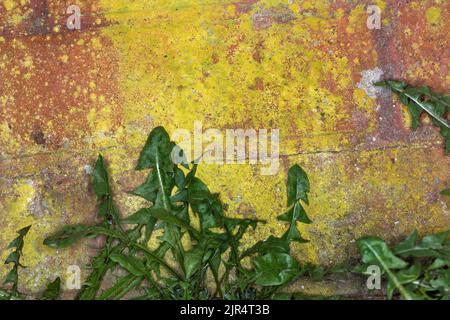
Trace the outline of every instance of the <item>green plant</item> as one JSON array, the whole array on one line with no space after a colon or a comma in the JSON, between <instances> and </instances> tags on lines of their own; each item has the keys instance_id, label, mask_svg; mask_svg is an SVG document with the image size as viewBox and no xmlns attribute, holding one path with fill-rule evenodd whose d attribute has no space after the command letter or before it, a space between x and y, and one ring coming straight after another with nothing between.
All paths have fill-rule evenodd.
<instances>
[{"instance_id":1,"label":"green plant","mask_svg":"<svg viewBox=\"0 0 450 320\"><path fill-rule=\"evenodd\" d=\"M52 282L51 282L48 284L46 289L42 295L40 299L43 300L55 300L59 297L61 288L61 282L60 277L58 277Z\"/></svg>"},{"instance_id":2,"label":"green plant","mask_svg":"<svg viewBox=\"0 0 450 320\"><path fill-rule=\"evenodd\" d=\"M359 266L354 270L364 273L368 265L376 265L380 267L387 279L387 295L390 300L397 290L400 294L401 298L410 300L415 299L450 299L450 243L449 239L450 231L424 237L422 241L418 243L416 230L406 239L391 249L383 239L376 237L363 237L357 241L358 248L361 254L364 265ZM450 151L450 125L447 119L450 108L450 96L443 95L432 91L429 87L412 87L403 82L388 80L375 83L376 86L386 86L396 93L403 104L407 106L412 120L412 129L416 130L419 125L421 115L425 112L431 119L433 125L439 128L444 141L444 150L447 155ZM450 195L450 189L441 191L441 195Z\"/></svg>"},{"instance_id":3,"label":"green plant","mask_svg":"<svg viewBox=\"0 0 450 320\"><path fill-rule=\"evenodd\" d=\"M450 151L450 125L447 119L450 108L450 96L448 96L433 92L430 88L425 86L421 87L412 87L403 82L388 80L375 83L376 86L386 86L396 93L403 104L406 105L410 113L412 121L412 129L416 130L419 125L421 116L424 112L430 116L433 125L439 128L441 134L444 139L444 148L447 155Z\"/></svg>"},{"instance_id":4,"label":"green plant","mask_svg":"<svg viewBox=\"0 0 450 320\"><path fill-rule=\"evenodd\" d=\"M24 238L32 226L27 226L16 232L19 234L8 246L7 249L14 249L8 256L4 264L13 264L12 268L6 277L3 285L11 285L11 289L6 291L2 290L0 292L0 299L14 299L22 297L18 291L18 275L19 267L25 268L20 262L21 257L24 244Z\"/></svg>"},{"instance_id":5,"label":"green plant","mask_svg":"<svg viewBox=\"0 0 450 320\"><path fill-rule=\"evenodd\" d=\"M7 249L14 249L8 256L4 264L13 264L13 267L7 275L3 285L10 286L8 289L0 289L0 300L21 300L25 296L18 291L19 277L19 268L26 268L20 263L20 259L22 256L22 252L24 244L24 239L31 227L30 225L17 231L19 235L8 245ZM45 300L54 300L59 296L60 290L60 279L59 277L49 284L40 299Z\"/></svg>"},{"instance_id":6,"label":"green plant","mask_svg":"<svg viewBox=\"0 0 450 320\"><path fill-rule=\"evenodd\" d=\"M290 242L295 241L301 243L308 242L301 235L297 223L311 223L303 206L309 202L310 183L306 174L297 164L289 169L287 183L287 210L277 218L287 223L288 229L281 237L271 236L243 250L243 240L250 227L254 229L265 221L230 218L225 215L225 208L218 194L212 193L203 181L196 177L197 165L177 165L172 162L171 154L175 145L163 128L159 127L151 132L139 158L136 170L150 170L146 181L129 193L146 199L149 205L124 218L120 217L118 210L114 203L108 175L103 157L99 156L93 172L93 184L98 203L98 212L101 222L95 225L69 225L44 240L44 244L53 248L67 248L83 238L104 237L105 243L88 267L91 271L76 298L81 300L130 299L297 299L326 298L284 293L281 289L298 277L303 276L319 281L332 273L349 272L341 266L330 269L309 264L301 265L290 253ZM368 265L378 265L387 281L388 298L394 297L398 292L403 299L448 299L450 288L450 230L439 234L426 236L418 243L416 232L396 246L390 247L382 239L375 237L363 237L357 241L363 263L352 270L365 274ZM6 264L14 263L4 283L12 288L0 290L0 299L22 299L23 295L18 292L19 270L24 238L31 226L18 230L19 236L9 244L8 249L16 249L9 254ZM58 278L49 284L40 299L53 300L59 297L62 280ZM106 273L121 269L123 273L105 291L99 288L104 287ZM156 249L151 249L149 241L158 243ZM444 196L450 194L447 188L441 192Z\"/></svg>"},{"instance_id":7,"label":"green plant","mask_svg":"<svg viewBox=\"0 0 450 320\"><path fill-rule=\"evenodd\" d=\"M161 126L151 132L139 158L136 170L150 170L146 181L130 193L148 200L149 206L141 209L126 218L121 219L113 202L108 176L103 158L99 157L94 170L94 189L98 199L98 211L103 220L100 224L92 226L83 225L65 226L58 232L44 240L44 244L54 248L65 248L86 237L107 236L106 245L94 259L91 265L92 270L77 299L120 299L134 289L139 289L145 293L133 299L210 299L214 298L237 299L267 298L302 273L302 268L290 252L290 241L307 242L301 236L296 222L311 223L301 202L308 204L309 182L306 174L297 164L289 170L287 186L288 192L288 211L277 218L288 223L288 229L282 237L271 236L243 251L242 240L249 228L255 229L262 221L227 217L224 213L224 207L218 194L212 193L204 182L196 177L197 165L183 165L184 169L172 162L171 155L175 145ZM107 271L120 268L127 272L103 293L99 290ZM151 250L148 244L151 239L159 243L157 249ZM211 277L215 285L214 291L207 287ZM155 235L157 229L163 233L158 239Z\"/></svg>"},{"instance_id":8,"label":"green plant","mask_svg":"<svg viewBox=\"0 0 450 320\"><path fill-rule=\"evenodd\" d=\"M415 231L403 241L393 247L389 247L384 240L377 237L364 237L356 241L362 258L363 265L358 266L355 270L364 273L369 265L378 265L387 280L387 297L391 300L395 293L399 292L401 298L408 300L423 299L450 299L450 239L449 241L450 230L436 234L425 236L419 243L417 231Z\"/></svg>"}]
</instances>

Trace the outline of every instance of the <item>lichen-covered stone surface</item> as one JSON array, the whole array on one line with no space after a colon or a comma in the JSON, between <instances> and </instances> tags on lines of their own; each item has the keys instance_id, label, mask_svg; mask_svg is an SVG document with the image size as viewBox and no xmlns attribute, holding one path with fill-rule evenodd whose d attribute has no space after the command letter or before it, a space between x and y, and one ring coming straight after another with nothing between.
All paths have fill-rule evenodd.
<instances>
[{"instance_id":1,"label":"lichen-covered stone surface","mask_svg":"<svg viewBox=\"0 0 450 320\"><path fill-rule=\"evenodd\" d=\"M291 164L300 164L310 176L312 189L308 213L315 223L302 229L310 244L292 246L299 260L334 266L355 256L355 239L366 234L380 235L394 242L416 228L422 233L450 228L449 201L439 195L439 191L449 186L450 160L444 154L439 133L427 123L416 132L411 132L408 112L387 90L373 88L372 82L384 78L402 79L413 85L428 85L438 92L447 93L450 82L449 21L449 2L444 0L409 1L287 0L0 0L0 258L7 258L6 246L19 228L32 224L24 250L24 263L28 268L21 271L22 291L36 292L57 275L64 277L68 265L85 265L92 250L84 243L67 250L55 251L42 245L43 238L66 223L92 222L95 218L95 199L90 181L93 162L100 151L107 160L122 215L131 213L143 203L125 192L142 182L143 175L133 171L139 151L152 128L162 124L170 133L179 127L193 131L194 121L201 121L204 128L280 129L281 167L277 175L262 176L257 165L200 165L200 175L229 206L229 215L266 219L269 223L250 235L247 243L284 231L285 226L275 219L284 210L286 173ZM68 30L66 10L73 3L81 8L81 30ZM367 5L377 5L381 10L381 29L367 28ZM335 284L320 287L319 293L332 295L341 289ZM1 265L0 278L4 277L8 269Z\"/></svg>"}]
</instances>

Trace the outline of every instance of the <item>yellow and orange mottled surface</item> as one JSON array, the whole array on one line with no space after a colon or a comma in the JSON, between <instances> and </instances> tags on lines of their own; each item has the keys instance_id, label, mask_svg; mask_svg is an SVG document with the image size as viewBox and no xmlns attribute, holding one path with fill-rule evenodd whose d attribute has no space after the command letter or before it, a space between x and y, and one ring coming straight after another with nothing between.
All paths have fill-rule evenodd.
<instances>
[{"instance_id":1,"label":"yellow and orange mottled surface","mask_svg":"<svg viewBox=\"0 0 450 320\"><path fill-rule=\"evenodd\" d=\"M413 85L428 85L438 92L447 92L450 83L449 20L449 1L442 1L258 0L0 0L0 258L4 259L9 252L5 249L17 229L32 224L24 249L26 270L21 271L22 289L34 292L41 290L46 282L58 275L65 276L66 266L87 263L86 246L56 252L41 245L43 238L64 224L94 221L95 201L90 181L91 167L99 151L107 158L122 215L129 214L143 203L124 193L143 180L133 169L138 153L152 127L163 125L170 133L179 128L192 130L195 120L202 121L204 128L280 129L281 168L276 176L262 176L257 165L201 165L200 175L229 205L229 215L266 219L269 223L250 236L249 243L273 234L280 235L285 226L275 219L284 210L286 173L289 166L298 163L309 173L312 187L309 214L315 224L301 228L311 242L305 245L294 245L293 249L300 260L331 265L347 260L356 254L354 239L370 233L395 241L416 228L422 233L450 228L449 203L438 192L449 186L450 160L444 156L439 132L426 124L414 133L409 128L410 122L406 109L386 91L373 89L369 83L380 78L402 79ZM81 7L81 30L68 30L66 9L72 3ZM369 30L366 25L368 4L378 5L382 15L381 29ZM8 269L1 265L0 278L4 277Z\"/></svg>"}]
</instances>

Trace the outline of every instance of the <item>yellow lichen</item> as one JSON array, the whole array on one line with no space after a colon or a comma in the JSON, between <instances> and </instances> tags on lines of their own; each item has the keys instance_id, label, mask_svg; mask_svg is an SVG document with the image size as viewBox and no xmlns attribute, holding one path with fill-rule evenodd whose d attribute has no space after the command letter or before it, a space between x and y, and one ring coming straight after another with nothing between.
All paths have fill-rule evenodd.
<instances>
[{"instance_id":1,"label":"yellow lichen","mask_svg":"<svg viewBox=\"0 0 450 320\"><path fill-rule=\"evenodd\" d=\"M9 11L13 10L16 6L15 1L13 0L4 0L3 3L4 8L8 11Z\"/></svg>"},{"instance_id":2,"label":"yellow lichen","mask_svg":"<svg viewBox=\"0 0 450 320\"><path fill-rule=\"evenodd\" d=\"M429 24L434 26L442 24L441 23L441 12L440 8L436 7L431 7L427 9L425 14L428 25Z\"/></svg>"},{"instance_id":3,"label":"yellow lichen","mask_svg":"<svg viewBox=\"0 0 450 320\"><path fill-rule=\"evenodd\" d=\"M171 134L179 127L193 132L194 121L201 121L205 128L216 128L222 131L228 128L281 129L281 158L280 172L272 176L260 176L260 167L248 165L201 165L198 175L209 184L212 191L221 193L222 200L229 205L227 215L267 219L268 223L245 237L246 246L271 234L280 236L287 226L275 218L286 210L286 170L291 165L298 162L309 174L312 187L310 205L305 208L314 222L311 226L298 225L304 236L312 241L305 245L293 244L293 252L304 261L332 264L349 256L354 239L368 233L385 232L395 218L402 222L392 232L405 233L414 228L448 224L440 202L429 202L429 194L437 180L446 178L440 171L444 162L429 163L434 149L421 149L419 145L409 150L393 145L384 150L359 151L379 128L376 100L369 98L364 90L355 88L355 78L363 68L375 68L377 61L375 43L366 25L367 15L365 4L352 6L346 31L362 41L343 45L335 26L347 23L347 13L342 7L333 12L331 2L261 0L246 12L238 12L235 0L178 1L116 0L100 0L98 10L105 13L105 19L96 19L97 24L108 21L94 37L83 35L73 40L79 51L97 57L99 52L107 51L118 63L118 72L109 80L119 87L112 92L102 91L102 82L94 78L102 76L100 66L88 64L90 78L77 82L67 77L60 80L71 84L71 89L63 92L76 98L84 98L89 105L86 110L76 106L69 108L68 117L85 116L89 132L83 140L82 154L100 151L106 157L122 214L129 214L143 205L141 200L123 193L123 183L132 173L133 163L150 130L158 125L164 125ZM25 246L26 281L36 290L51 272L62 273L59 265L43 271L47 255L56 255L41 245L44 236L62 224L62 211L74 220L83 219L83 214L74 209L70 192L54 205L39 181L15 178L15 182L0 203L2 211L1 224L7 230L0 237L2 245L13 239L15 230L28 224L34 224ZM7 38L13 50L29 52L8 72L22 75L26 78L35 75L33 58L24 40ZM268 12L279 6L286 6L296 19L285 23L274 22L269 26L257 28L254 17L261 10ZM7 120L0 123L1 152L14 153L20 146ZM425 60L420 66L408 66L405 76L426 78L441 71ZM33 175L51 165L21 160L10 168L20 168L20 175ZM430 25L441 24L440 12L433 7L427 10L426 19ZM33 213L33 204L44 199L51 215ZM0 106L15 105L15 95L8 92L0 96ZM50 157L54 160L75 165L77 160L62 157L65 152L56 152ZM27 15L6 0L9 4L8 18ZM55 119L46 119L46 130L51 133ZM41 146L33 146L26 150L31 154L42 151ZM373 1L385 13L385 1ZM3 58L0 67L8 67L8 58ZM59 60L68 64L69 56L62 55ZM33 270L38 270L42 278L33 277ZM356 137L362 141L361 145L350 141ZM412 31L407 27L403 33L409 37ZM95 200L91 211L82 212L93 216ZM409 117L405 114L405 127L409 126ZM416 3L410 8L418 10L422 7ZM423 225L414 220L420 215ZM414 43L411 51L421 49ZM82 181L87 185L88 178L84 175ZM110 102L116 96L120 103ZM383 16L383 25L390 21ZM70 60L76 61L75 51ZM46 81L46 87L54 83Z\"/></svg>"},{"instance_id":4,"label":"yellow lichen","mask_svg":"<svg viewBox=\"0 0 450 320\"><path fill-rule=\"evenodd\" d=\"M4 198L0 204L0 208L4 213L0 222L3 227L2 237L2 241L10 241L16 237L15 232L21 228L29 225L33 226L26 237L23 253L22 263L29 268L20 271L21 277L21 285L30 288L40 287L44 283L48 281L47 277L52 277L52 271L41 269L36 275L35 273L44 263L47 256L55 254L53 250L43 245L43 234L49 233L53 228L56 216L45 215L45 212L39 212L33 213L33 210L39 211L45 209L39 208L33 209L33 206L37 205L38 197L37 183L33 180L17 179L11 189L12 191ZM0 273L0 278L4 277L8 268L1 268ZM1 259L4 260L9 252L8 250L2 251Z\"/></svg>"},{"instance_id":5,"label":"yellow lichen","mask_svg":"<svg viewBox=\"0 0 450 320\"><path fill-rule=\"evenodd\" d=\"M340 125L353 121L348 110L348 98L329 89L344 91L354 87L348 59L339 52L332 54L314 49L308 46L311 33L320 31L324 38L337 40L332 20L301 16L301 12L291 7L298 20L290 24L274 24L269 28L255 32L252 17L261 7L256 5L250 12L241 13L239 22L208 23L208 21L222 21L221 13L212 6L192 4L181 9L172 2L157 2L135 1L125 6L118 1L101 0L107 18L116 23L103 30L102 35L110 39L118 51L120 95L123 99L123 123L127 146L141 148L148 130L136 130L136 127L150 128L162 124L171 132L180 127L193 132L194 121L202 121L205 128L281 128L281 154L295 154L299 149L316 151L348 147L350 135L343 130L336 130ZM211 190L221 190L225 202L230 204L229 214L239 214L239 207L242 202L254 209L258 218L267 219L270 223L252 235L251 239L261 239L271 233L280 234L286 226L275 219L284 209L285 174L281 171L273 177L259 177L257 169L249 165L237 166L202 165L199 175L211 184ZM346 172L345 160L333 165L330 159L324 158L329 164L317 176L311 172L314 188L318 190L309 210L316 223L310 227L301 227L306 236L329 233L331 220L345 219L353 204L347 202L348 194L344 186L352 186L353 180L347 176L339 177L344 187L336 188L334 180L337 172ZM375 113L375 100L368 98L364 90L352 89L354 102L368 120L365 133L374 131L377 123L373 120ZM351 12L348 32L367 31L365 6L359 5ZM303 258L315 262L324 260L318 254L321 243L295 247ZM330 18L327 5L316 1L305 1L302 5L303 10L310 8ZM361 185L352 191L353 201L362 197L365 193ZM89 123L95 123L95 132L106 129L95 120L98 116L91 113ZM292 159L311 171L315 164L304 159ZM112 162L123 163L119 150L111 152ZM261 1L260 5L267 8L279 5L281 1ZM264 47L263 56L255 58L255 51L262 42ZM234 6L223 4L230 16L235 15ZM341 252L328 243L326 252ZM365 50L364 55L372 55L376 60L376 52ZM380 0L377 4L383 11L386 5ZM114 164L114 172L120 172L120 165ZM362 178L363 183L372 183L371 178ZM370 229L374 222L370 220L364 228ZM96 143L107 141L101 134ZM151 12L158 5L158 15Z\"/></svg>"},{"instance_id":6,"label":"yellow lichen","mask_svg":"<svg viewBox=\"0 0 450 320\"><path fill-rule=\"evenodd\" d=\"M68 63L69 59L68 55L63 55L58 58L64 63Z\"/></svg>"}]
</instances>

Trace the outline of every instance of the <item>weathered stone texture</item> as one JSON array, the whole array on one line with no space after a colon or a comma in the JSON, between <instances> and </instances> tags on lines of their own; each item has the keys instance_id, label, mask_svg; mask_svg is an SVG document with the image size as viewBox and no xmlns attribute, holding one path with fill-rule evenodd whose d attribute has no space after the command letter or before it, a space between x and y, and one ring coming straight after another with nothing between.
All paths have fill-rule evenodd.
<instances>
[{"instance_id":1,"label":"weathered stone texture","mask_svg":"<svg viewBox=\"0 0 450 320\"><path fill-rule=\"evenodd\" d=\"M450 228L449 203L439 195L439 190L449 186L449 157L444 156L439 132L427 125L412 133L407 112L388 91L373 89L372 82L381 78L402 79L414 85L428 85L440 92L447 92L450 83L449 24L449 1L382 1L218 0L196 1L172 0L92 0L78 1L2 0L0 6L0 258L7 257L5 248L17 229L33 223L25 248L24 288L35 292L58 273L64 276L66 266L86 263L85 246L56 252L41 245L44 237L66 223L93 221L95 214L95 201L90 183L90 174L96 155L101 151L107 159L122 214L130 213L142 203L125 193L143 179L132 170L140 148L153 127L163 125L171 132L178 128L192 129L196 120L202 121L204 128L281 129L282 166L276 176L260 176L258 167L247 165L233 166L201 165L200 174L229 206L229 214L267 219L269 223L252 236L251 242L284 229L275 217L284 209L286 172L290 165L298 163L309 173L312 184L311 202L308 211L315 224L302 228L312 242L293 248L301 260L330 265L344 261L355 255L354 239L372 233L395 241L416 228L423 233ZM368 4L379 5L382 16L381 30L369 30L366 25ZM81 30L68 30L66 9L71 3L81 6ZM0 279L6 274L6 267L0 266Z\"/></svg>"}]
</instances>

